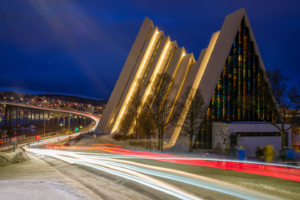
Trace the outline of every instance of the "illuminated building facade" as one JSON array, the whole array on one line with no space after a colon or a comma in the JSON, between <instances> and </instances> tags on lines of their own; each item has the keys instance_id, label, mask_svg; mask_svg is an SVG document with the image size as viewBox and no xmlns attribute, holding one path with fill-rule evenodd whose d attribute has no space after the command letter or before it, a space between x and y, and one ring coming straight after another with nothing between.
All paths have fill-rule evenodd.
<instances>
[{"instance_id":1,"label":"illuminated building facade","mask_svg":"<svg viewBox=\"0 0 300 200\"><path fill-rule=\"evenodd\" d=\"M196 140L200 147L210 149L222 140L214 135L216 127L223 123L228 130L233 130L243 136L245 132L261 133L272 132L276 140L280 140L278 136L275 128L260 121L255 113L247 111L244 106L237 106L235 101L244 102L246 95L253 95L253 104L257 106L265 119L269 119L270 116L266 109L256 97L257 88L263 88L268 82L265 75L265 68L258 49L250 23L244 7L226 17L221 29L213 34L207 48L203 49L200 54L197 61L192 53L187 54L184 47L178 47L176 41L171 41L170 37L165 35L154 26L152 21L146 17L142 25L104 111L97 130L101 132L115 133L120 131L121 126L124 121L130 101L138 90L142 96L142 101L153 97L152 91L152 83L159 77L159 74L168 74L174 79L173 84L178 86L172 98L177 102L177 98L183 95L188 87L191 86L196 89L200 89L205 102L207 110L205 114L203 123L199 126L199 133ZM181 124L168 128L164 136L166 147L172 148L178 142L187 142L180 136ZM264 142L270 141L271 134ZM181 114L184 118L186 113Z\"/></svg>"},{"instance_id":2,"label":"illuminated building facade","mask_svg":"<svg viewBox=\"0 0 300 200\"><path fill-rule=\"evenodd\" d=\"M202 148L212 148L212 123L221 121L226 122L261 122L256 112L246 110L245 102L245 96L253 96L253 106L256 106L264 119L270 122L272 114L268 112L267 108L257 97L257 92L258 88L262 88L263 92L267 89L267 81L264 74L264 69L261 68L259 62L259 58L254 49L254 44L249 34L249 28L245 22L244 17L240 24L222 71L219 78L211 99L198 136L197 140L202 144Z\"/></svg>"}]
</instances>

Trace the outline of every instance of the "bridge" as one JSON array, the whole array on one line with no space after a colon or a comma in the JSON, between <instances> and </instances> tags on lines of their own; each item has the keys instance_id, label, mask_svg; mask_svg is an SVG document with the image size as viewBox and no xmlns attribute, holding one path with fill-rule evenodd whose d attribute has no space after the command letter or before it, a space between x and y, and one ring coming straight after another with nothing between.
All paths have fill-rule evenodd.
<instances>
[{"instance_id":1,"label":"bridge","mask_svg":"<svg viewBox=\"0 0 300 200\"><path fill-rule=\"evenodd\" d=\"M53 126L57 122L57 126L61 128L68 128L69 133L71 129L75 130L75 127L79 128L77 133L81 133L81 128L88 127L88 129L83 132L90 132L95 131L100 119L101 118L90 113L71 110L65 109L57 109L31 105L18 103L4 102L0 102L4 106L5 110L5 125L9 125L9 127L17 128L23 126L28 126L28 119L30 119L30 124L43 121L44 128L47 120L47 124L52 123ZM62 123L59 122L62 117ZM44 136L46 136L45 133L45 127L44 130ZM11 120L15 118L14 122Z\"/></svg>"}]
</instances>

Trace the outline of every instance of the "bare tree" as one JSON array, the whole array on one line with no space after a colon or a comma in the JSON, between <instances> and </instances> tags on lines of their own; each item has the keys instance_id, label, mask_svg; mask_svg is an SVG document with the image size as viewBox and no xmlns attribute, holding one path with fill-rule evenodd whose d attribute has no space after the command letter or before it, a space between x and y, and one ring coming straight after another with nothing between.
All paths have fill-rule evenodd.
<instances>
[{"instance_id":1,"label":"bare tree","mask_svg":"<svg viewBox=\"0 0 300 200\"><path fill-rule=\"evenodd\" d=\"M214 132L215 136L221 137L223 141L223 143L225 146L227 148L230 141L231 137L230 133L233 132L233 129L228 129L228 127L223 124L223 123L218 126L216 126L216 131ZM237 141L241 138L238 136L236 136L236 139Z\"/></svg>"},{"instance_id":2,"label":"bare tree","mask_svg":"<svg viewBox=\"0 0 300 200\"><path fill-rule=\"evenodd\" d=\"M149 112L149 116L153 121L156 127L156 130L158 134L158 150L164 151L163 150L163 135L166 130L169 123L170 125L173 120L173 115L169 116L173 108L173 104L174 100L170 98L175 89L175 87L173 83L173 80L170 75L166 74L164 75L159 75L157 79L152 83L148 83L152 85L151 90L154 95Z\"/></svg>"},{"instance_id":3,"label":"bare tree","mask_svg":"<svg viewBox=\"0 0 300 200\"><path fill-rule=\"evenodd\" d=\"M189 86L183 95L182 94L181 100L177 104L175 113L178 118L178 122L176 119L175 121L176 125L182 126L181 127L181 134L184 136L189 137L189 152L193 151L192 150L193 142L193 138L197 135L202 122L205 111L204 107L205 103L200 90L198 88L197 90ZM186 116L183 116L182 113L186 113Z\"/></svg>"},{"instance_id":4,"label":"bare tree","mask_svg":"<svg viewBox=\"0 0 300 200\"><path fill-rule=\"evenodd\" d=\"M138 121L139 114L139 110L142 104L142 100L140 93L140 89L139 87L136 93L135 93L128 104L126 109L127 111L127 113L123 121L122 120L121 131L128 134L131 134L130 131L134 130L134 139L138 139L139 137L139 119Z\"/></svg>"},{"instance_id":5,"label":"bare tree","mask_svg":"<svg viewBox=\"0 0 300 200\"><path fill-rule=\"evenodd\" d=\"M278 68L273 71L267 71L266 75L268 77L270 84L264 83L262 79L262 87L257 88L257 93L253 96L246 96L244 100L244 105L247 110L252 111L257 114L258 118L266 123L271 125L275 127L280 131L281 135L281 145L283 150L285 143L285 132L291 129L294 123L297 123L296 116L299 110L300 106L300 93L299 88L295 87L288 87L286 83L291 78L284 76ZM270 115L269 121L257 104L253 104L253 98L257 99L257 101L261 102L260 106L263 106ZM236 102L239 106L243 106L243 101Z\"/></svg>"},{"instance_id":6,"label":"bare tree","mask_svg":"<svg viewBox=\"0 0 300 200\"><path fill-rule=\"evenodd\" d=\"M132 122L134 117L133 117L131 113L127 113L122 122L121 125L120 131L125 134L127 135L127 133L128 135L131 127L131 122Z\"/></svg>"},{"instance_id":7,"label":"bare tree","mask_svg":"<svg viewBox=\"0 0 300 200\"><path fill-rule=\"evenodd\" d=\"M151 152L151 137L155 135L155 128L156 128L155 124L153 120L149 115L150 102L146 102L143 107L143 108L140 112L139 118L138 118L140 129L144 134L146 138L147 142L146 143L146 149L148 149L149 148Z\"/></svg>"}]
</instances>

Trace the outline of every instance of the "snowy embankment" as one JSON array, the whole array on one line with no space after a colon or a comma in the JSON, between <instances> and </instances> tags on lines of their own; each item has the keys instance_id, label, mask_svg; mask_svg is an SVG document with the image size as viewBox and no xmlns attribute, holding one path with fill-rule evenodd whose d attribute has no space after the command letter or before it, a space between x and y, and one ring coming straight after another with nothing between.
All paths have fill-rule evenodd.
<instances>
[{"instance_id":1,"label":"snowy embankment","mask_svg":"<svg viewBox=\"0 0 300 200\"><path fill-rule=\"evenodd\" d=\"M1 199L12 200L41 200L39 199L48 200L56 199L67 200L87 200L88 198L83 194L75 188L71 186L64 183L57 182L45 180L4 180L0 182L0 187Z\"/></svg>"},{"instance_id":2,"label":"snowy embankment","mask_svg":"<svg viewBox=\"0 0 300 200\"><path fill-rule=\"evenodd\" d=\"M25 162L26 161L30 160L30 159L25 152L21 149L18 149L14 152L6 153L0 152L0 167L12 164L21 163Z\"/></svg>"}]
</instances>

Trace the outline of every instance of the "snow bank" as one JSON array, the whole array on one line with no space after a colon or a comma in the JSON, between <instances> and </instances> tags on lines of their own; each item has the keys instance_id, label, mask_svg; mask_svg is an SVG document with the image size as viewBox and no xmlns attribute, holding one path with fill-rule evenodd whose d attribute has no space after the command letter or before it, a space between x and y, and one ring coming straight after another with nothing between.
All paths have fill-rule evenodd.
<instances>
[{"instance_id":1,"label":"snow bank","mask_svg":"<svg viewBox=\"0 0 300 200\"><path fill-rule=\"evenodd\" d=\"M239 182L239 185L243 186L243 187L255 189L263 192L267 192L273 194L283 195L288 198L295 199L293 198L300 199L300 193L297 191L289 191L285 189L280 187L281 186L276 187L264 184L258 183L260 184L248 182Z\"/></svg>"},{"instance_id":2,"label":"snow bank","mask_svg":"<svg viewBox=\"0 0 300 200\"><path fill-rule=\"evenodd\" d=\"M41 200L39 199L48 200L58 199L61 200L87 200L88 198L77 189L71 186L64 183L57 182L44 180L4 180L0 182L0 189L1 199L10 200Z\"/></svg>"},{"instance_id":3,"label":"snow bank","mask_svg":"<svg viewBox=\"0 0 300 200\"><path fill-rule=\"evenodd\" d=\"M179 152L187 152L188 147L182 142L178 141L180 142L178 142L173 146L168 149L168 151Z\"/></svg>"},{"instance_id":4,"label":"snow bank","mask_svg":"<svg viewBox=\"0 0 300 200\"><path fill-rule=\"evenodd\" d=\"M0 152L0 167L3 166L9 165L11 164L22 163L26 161L30 160L26 153L21 149L17 149L15 152L7 153Z\"/></svg>"}]
</instances>

